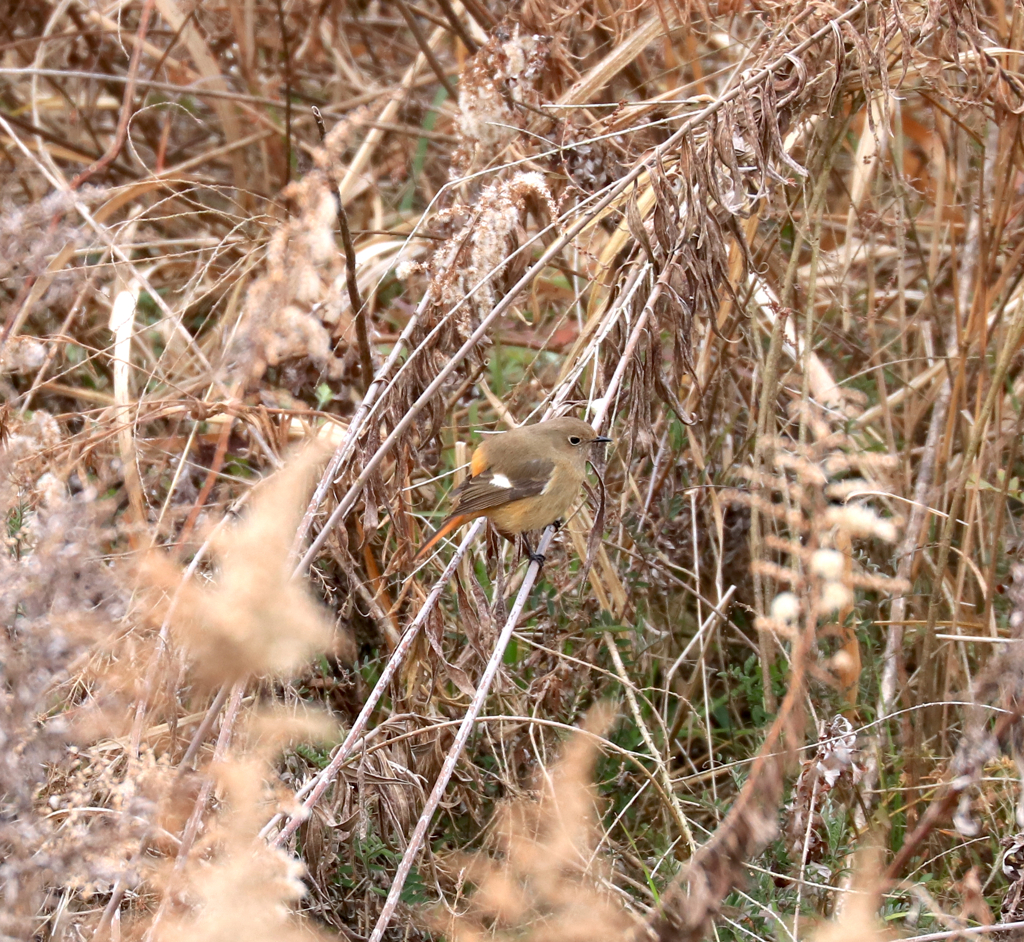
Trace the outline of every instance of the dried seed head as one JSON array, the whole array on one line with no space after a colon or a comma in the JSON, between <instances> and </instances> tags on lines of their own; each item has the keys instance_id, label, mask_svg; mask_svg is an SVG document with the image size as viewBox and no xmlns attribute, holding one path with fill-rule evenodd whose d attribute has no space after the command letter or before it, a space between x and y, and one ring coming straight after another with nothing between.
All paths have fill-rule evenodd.
<instances>
[{"instance_id":1,"label":"dried seed head","mask_svg":"<svg viewBox=\"0 0 1024 942\"><path fill-rule=\"evenodd\" d=\"M179 600L171 615L177 635L193 653L199 675L216 684L253 675L290 676L315 653L332 648L333 626L327 611L312 598L303 582L292 578L291 542L304 508L309 476L319 459L316 449L309 449L271 479L257 495L247 518L214 542L222 565L212 588L201 588L190 582L179 588ZM148 571L169 586L177 588L178 579L166 563L151 561Z\"/></svg>"},{"instance_id":2,"label":"dried seed head","mask_svg":"<svg viewBox=\"0 0 1024 942\"><path fill-rule=\"evenodd\" d=\"M828 581L823 587L819 600L820 611L824 613L837 612L852 604L853 598L852 592L845 584L835 581Z\"/></svg>"},{"instance_id":3,"label":"dried seed head","mask_svg":"<svg viewBox=\"0 0 1024 942\"><path fill-rule=\"evenodd\" d=\"M825 514L826 523L830 526L835 526L855 536L862 537L876 537L887 542L894 542L897 536L895 525L890 521L879 517L873 509L857 504L836 507L830 507Z\"/></svg>"},{"instance_id":4,"label":"dried seed head","mask_svg":"<svg viewBox=\"0 0 1024 942\"><path fill-rule=\"evenodd\" d=\"M812 554L810 562L811 571L816 575L825 580L837 580L843 575L845 557L838 551L831 549L819 549Z\"/></svg>"},{"instance_id":5,"label":"dried seed head","mask_svg":"<svg viewBox=\"0 0 1024 942\"><path fill-rule=\"evenodd\" d=\"M800 614L801 607L799 598L793 592L783 592L776 596L771 605L771 617L777 621L786 624L790 624L796 621Z\"/></svg>"},{"instance_id":6,"label":"dried seed head","mask_svg":"<svg viewBox=\"0 0 1024 942\"><path fill-rule=\"evenodd\" d=\"M535 107L542 103L536 86L548 62L550 38L523 31L518 23L510 28L503 26L497 28L488 42L478 50L464 69L459 86L459 126L462 142L453 158L452 173L454 178L462 177L472 166L495 152L516 134L520 119L516 105L524 103Z\"/></svg>"}]
</instances>

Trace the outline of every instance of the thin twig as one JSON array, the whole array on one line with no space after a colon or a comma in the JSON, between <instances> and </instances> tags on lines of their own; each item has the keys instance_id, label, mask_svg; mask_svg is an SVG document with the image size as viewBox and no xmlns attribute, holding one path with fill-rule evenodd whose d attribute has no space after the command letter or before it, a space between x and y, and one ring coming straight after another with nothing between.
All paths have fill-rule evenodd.
<instances>
[{"instance_id":1,"label":"thin twig","mask_svg":"<svg viewBox=\"0 0 1024 942\"><path fill-rule=\"evenodd\" d=\"M343 465L351 456L369 418L385 390L389 375L403 353L423 314L430 302L432 294L429 286L415 312L396 341L387 359L366 391L360 404L350 422L345 435L337 447L313 493L297 532L292 549L293 556L297 557L308 533L318 510ZM303 568L301 562L296 568L296 576ZM332 520L327 523L325 529L334 525Z\"/></svg>"},{"instance_id":2,"label":"thin twig","mask_svg":"<svg viewBox=\"0 0 1024 942\"><path fill-rule=\"evenodd\" d=\"M97 161L73 178L69 185L69 190L76 190L88 179L109 165L119 154L126 140L128 124L132 114L132 104L134 97L139 66L141 61L145 39L155 0L144 0L140 15L140 20L136 35L136 41L131 55L125 88L114 138L107 150Z\"/></svg>"},{"instance_id":3,"label":"thin twig","mask_svg":"<svg viewBox=\"0 0 1024 942\"><path fill-rule=\"evenodd\" d=\"M983 935L1024 929L1024 921L1013 921L979 926L959 928L903 938L900 942L942 942L949 939L955 939L966 936Z\"/></svg>"},{"instance_id":4,"label":"thin twig","mask_svg":"<svg viewBox=\"0 0 1024 942\"><path fill-rule=\"evenodd\" d=\"M339 225L346 262L346 284L356 329L364 393L370 389L374 379L373 365L367 321L368 313L364 308L359 292L357 278L357 259L347 214L340 195L336 202L339 219ZM314 106L312 110L322 142L326 139L326 126L319 108Z\"/></svg>"},{"instance_id":5,"label":"thin twig","mask_svg":"<svg viewBox=\"0 0 1024 942\"><path fill-rule=\"evenodd\" d=\"M638 703L614 638L611 632L605 631L602 636L605 646L612 658L616 671L621 683L635 723L656 767L658 776L665 792L669 797L669 807L676 824L692 854L696 853L697 847L690 827L678 798L675 793L665 761L656 746L644 720Z\"/></svg>"},{"instance_id":6,"label":"thin twig","mask_svg":"<svg viewBox=\"0 0 1024 942\"><path fill-rule=\"evenodd\" d=\"M363 381L364 391L369 389L373 382L374 374L367 321L368 312L360 300L356 274L356 255L346 211L340 199L337 206L339 222L346 261L346 283L355 322Z\"/></svg>"},{"instance_id":7,"label":"thin twig","mask_svg":"<svg viewBox=\"0 0 1024 942\"><path fill-rule=\"evenodd\" d=\"M283 0L275 0L277 18L282 47L282 56L284 61L285 105L285 156L282 186L287 186L291 178L292 132L292 64L283 6Z\"/></svg>"},{"instance_id":8,"label":"thin twig","mask_svg":"<svg viewBox=\"0 0 1024 942\"><path fill-rule=\"evenodd\" d=\"M262 105L284 108L286 104L285 100L219 89L209 88L196 84L184 85L137 78L135 86L183 96L228 100L250 105ZM122 84L127 84L127 76L95 72L27 67L22 68L0 67L0 76L13 76L26 75L42 77L68 79L73 78ZM379 99L381 93L375 89L335 103L334 108L323 111L327 116L340 121L350 117L346 112L363 104ZM417 87L435 81L429 76L422 76L413 80L412 84Z\"/></svg>"},{"instance_id":9,"label":"thin twig","mask_svg":"<svg viewBox=\"0 0 1024 942\"><path fill-rule=\"evenodd\" d=\"M417 44L428 63L449 96L453 101L457 100L457 93L431 47L405 0L397 0L397 4L401 13L414 37Z\"/></svg>"},{"instance_id":10,"label":"thin twig","mask_svg":"<svg viewBox=\"0 0 1024 942\"><path fill-rule=\"evenodd\" d=\"M463 5L473 18L484 31L489 32L497 25L497 20L484 5L475 0L463 0Z\"/></svg>"},{"instance_id":11,"label":"thin twig","mask_svg":"<svg viewBox=\"0 0 1024 942\"><path fill-rule=\"evenodd\" d=\"M421 607L415 619L403 635L397 647L392 653L379 678L348 733L329 764L312 781L312 788L301 809L290 817L287 823L272 840L273 845L279 845L286 841L306 818L349 757L356 742L360 737L379 701L386 691L417 637L420 630L439 599L442 592L454 573L460 561L482 529L485 522L481 519L474 523ZM275 817L259 833L264 838L279 818ZM310 786L308 782L299 795Z\"/></svg>"},{"instance_id":12,"label":"thin twig","mask_svg":"<svg viewBox=\"0 0 1024 942\"><path fill-rule=\"evenodd\" d=\"M469 53L471 55L475 54L479 47L455 11L451 4L450 0L438 0L439 5L447 19Z\"/></svg>"},{"instance_id":13,"label":"thin twig","mask_svg":"<svg viewBox=\"0 0 1024 942\"><path fill-rule=\"evenodd\" d=\"M492 654L478 683L476 693L469 706L414 830L409 840L398 868L392 880L386 900L368 942L379 942L392 919L406 881L417 858L434 815L443 797L456 765L468 740L477 717L482 709L494 678L501 664L508 644L540 569L537 561L531 561L515 602L494 647ZM549 547L555 532L554 527L547 527L538 543L537 552L543 555Z\"/></svg>"}]
</instances>

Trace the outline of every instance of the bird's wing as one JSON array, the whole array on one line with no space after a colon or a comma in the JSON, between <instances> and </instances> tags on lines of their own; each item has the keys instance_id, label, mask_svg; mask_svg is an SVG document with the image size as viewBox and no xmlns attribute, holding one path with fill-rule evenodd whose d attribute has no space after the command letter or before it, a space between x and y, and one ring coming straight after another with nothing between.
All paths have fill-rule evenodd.
<instances>
[{"instance_id":1,"label":"bird's wing","mask_svg":"<svg viewBox=\"0 0 1024 942\"><path fill-rule=\"evenodd\" d=\"M532 459L517 463L514 474L507 476L490 467L463 482L455 492L456 503L452 514L476 514L521 499L541 494L549 482L554 471L554 462L548 459Z\"/></svg>"}]
</instances>

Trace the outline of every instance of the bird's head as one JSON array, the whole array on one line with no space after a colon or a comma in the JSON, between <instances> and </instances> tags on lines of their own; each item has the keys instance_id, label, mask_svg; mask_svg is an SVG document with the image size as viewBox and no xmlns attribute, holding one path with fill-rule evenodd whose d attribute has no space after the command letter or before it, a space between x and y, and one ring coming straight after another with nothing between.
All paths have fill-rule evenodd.
<instances>
[{"instance_id":1,"label":"bird's head","mask_svg":"<svg viewBox=\"0 0 1024 942\"><path fill-rule=\"evenodd\" d=\"M582 464L590 457L592 445L611 442L610 438L598 435L592 426L581 420L570 417L564 417L547 421L536 426L537 430L545 435L553 448L559 453L576 459Z\"/></svg>"}]
</instances>

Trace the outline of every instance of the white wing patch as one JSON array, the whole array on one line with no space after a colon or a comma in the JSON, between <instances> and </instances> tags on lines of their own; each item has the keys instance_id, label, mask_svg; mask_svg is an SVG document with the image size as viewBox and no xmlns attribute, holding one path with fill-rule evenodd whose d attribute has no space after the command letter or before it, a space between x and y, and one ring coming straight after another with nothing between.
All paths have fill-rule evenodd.
<instances>
[{"instance_id":1,"label":"white wing patch","mask_svg":"<svg viewBox=\"0 0 1024 942\"><path fill-rule=\"evenodd\" d=\"M492 475L490 483L494 486L505 489L511 489L513 485L507 476L501 473Z\"/></svg>"}]
</instances>

